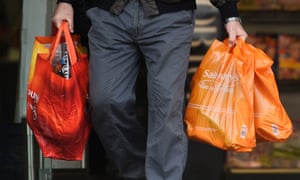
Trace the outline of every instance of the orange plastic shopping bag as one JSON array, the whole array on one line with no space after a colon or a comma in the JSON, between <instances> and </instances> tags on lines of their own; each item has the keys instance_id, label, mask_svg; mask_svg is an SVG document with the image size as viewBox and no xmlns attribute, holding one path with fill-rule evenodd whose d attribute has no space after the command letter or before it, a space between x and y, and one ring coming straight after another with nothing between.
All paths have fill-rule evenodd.
<instances>
[{"instance_id":1,"label":"orange plastic shopping bag","mask_svg":"<svg viewBox=\"0 0 300 180\"><path fill-rule=\"evenodd\" d=\"M271 67L274 61L268 57L264 52L259 49L254 49L255 58L255 74L254 78L255 82L254 91L254 111L255 127L257 135L257 139L269 141L274 142L281 142L287 140L291 135L293 131L293 126L291 121L281 102L279 94L275 77Z\"/></svg>"},{"instance_id":2,"label":"orange plastic shopping bag","mask_svg":"<svg viewBox=\"0 0 300 180\"><path fill-rule=\"evenodd\" d=\"M185 117L185 121L187 125L187 133L189 138L208 143L219 148L226 150L232 150L240 152L244 152L251 151L256 145L255 128L254 130L253 105L254 69L253 54L247 45L241 39L233 49L230 49L226 41L222 42L215 40L211 45L204 57L198 69L194 75L191 82L191 93L186 110Z\"/></svg>"},{"instance_id":3,"label":"orange plastic shopping bag","mask_svg":"<svg viewBox=\"0 0 300 180\"><path fill-rule=\"evenodd\" d=\"M31 82L35 68L36 60L38 54L45 53L49 53L49 47L51 43L53 40L53 36L36 36L34 40L34 44L33 46L30 66L28 78L28 82Z\"/></svg>"},{"instance_id":4,"label":"orange plastic shopping bag","mask_svg":"<svg viewBox=\"0 0 300 180\"><path fill-rule=\"evenodd\" d=\"M44 157L67 160L81 160L83 153L90 131L91 126L87 116L86 108L88 92L88 62L87 55L78 51L69 31L68 26L66 22L62 24L57 33L52 39L51 44L48 50L42 53L38 52L35 57L31 70L33 70L31 77L29 78L27 92L27 109L26 120L32 131Z\"/></svg>"}]
</instances>

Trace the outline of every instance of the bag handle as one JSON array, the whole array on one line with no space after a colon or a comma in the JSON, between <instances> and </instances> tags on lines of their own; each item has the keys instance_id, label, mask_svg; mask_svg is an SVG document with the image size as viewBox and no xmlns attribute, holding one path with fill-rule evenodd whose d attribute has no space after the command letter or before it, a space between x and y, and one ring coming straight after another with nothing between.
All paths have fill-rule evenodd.
<instances>
[{"instance_id":1,"label":"bag handle","mask_svg":"<svg viewBox=\"0 0 300 180\"><path fill-rule=\"evenodd\" d=\"M64 37L64 40L66 44L68 53L70 58L70 62L72 66L75 62L76 63L77 58L76 51L73 40L71 36L71 34L69 30L67 21L64 21L60 26L50 47L50 55L49 59L50 63L54 58L56 53L57 48L61 41L61 38Z\"/></svg>"},{"instance_id":2,"label":"bag handle","mask_svg":"<svg viewBox=\"0 0 300 180\"><path fill-rule=\"evenodd\" d=\"M230 47L229 47L228 43L229 45L229 41L230 40L226 39L222 42L224 42L224 46L227 47L228 47L228 53L230 53L230 54L235 56L241 59L245 60L249 58L251 58L247 56L252 54L248 52L253 50L252 49L245 41L240 38L237 38L236 44L234 46Z\"/></svg>"}]
</instances>

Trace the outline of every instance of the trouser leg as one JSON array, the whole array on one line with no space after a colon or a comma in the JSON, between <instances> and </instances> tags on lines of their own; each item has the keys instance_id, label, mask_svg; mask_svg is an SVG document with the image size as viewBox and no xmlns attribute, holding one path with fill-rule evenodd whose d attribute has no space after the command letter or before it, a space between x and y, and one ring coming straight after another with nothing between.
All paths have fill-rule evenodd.
<instances>
[{"instance_id":1,"label":"trouser leg","mask_svg":"<svg viewBox=\"0 0 300 180\"><path fill-rule=\"evenodd\" d=\"M139 123L136 118L135 95L135 84L139 68L139 58L138 49L132 41L131 34L124 32L128 24L128 20L120 18L105 11L100 9L95 8L88 11L92 24L89 34L90 62L90 93L91 115L94 128L98 135L105 149L108 156L113 160L123 176L127 178L131 178L136 179L145 177L144 167L145 163L146 132ZM126 15L126 19L130 18L130 15Z\"/></svg>"},{"instance_id":2,"label":"trouser leg","mask_svg":"<svg viewBox=\"0 0 300 180\"><path fill-rule=\"evenodd\" d=\"M169 13L151 18L142 18L146 16L141 16L140 23L140 32L138 44L145 57L148 70L148 97L149 103L147 152L146 155L146 176L148 180L181 180L185 166L187 155L187 138L185 132L184 121L184 89L186 77L193 30L193 26L194 20L192 11L179 11L181 12Z\"/></svg>"}]
</instances>

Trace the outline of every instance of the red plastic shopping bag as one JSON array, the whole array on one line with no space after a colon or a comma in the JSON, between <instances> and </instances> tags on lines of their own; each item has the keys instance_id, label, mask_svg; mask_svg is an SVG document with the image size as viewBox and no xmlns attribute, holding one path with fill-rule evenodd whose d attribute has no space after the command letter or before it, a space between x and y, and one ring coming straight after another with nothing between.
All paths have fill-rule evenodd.
<instances>
[{"instance_id":1,"label":"red plastic shopping bag","mask_svg":"<svg viewBox=\"0 0 300 180\"><path fill-rule=\"evenodd\" d=\"M48 47L48 51L37 52L34 64L31 68L32 74L28 80L27 97L27 112L26 116L27 122L32 131L44 157L67 160L81 160L83 153L90 131L91 126L87 116L86 108L88 93L88 62L87 55L82 53L77 49L69 31L67 23L63 22L57 33L52 39L50 47Z\"/></svg>"},{"instance_id":2,"label":"red plastic shopping bag","mask_svg":"<svg viewBox=\"0 0 300 180\"><path fill-rule=\"evenodd\" d=\"M226 41L222 42L215 40L211 45L204 57L198 69L194 75L191 82L191 94L186 108L185 119L187 126L187 133L189 138L208 143L219 148L226 150L232 150L240 152L245 152L250 151L256 146L256 142L253 113L253 97L254 69L253 54L245 42L239 40L236 46L231 50Z\"/></svg>"},{"instance_id":3,"label":"red plastic shopping bag","mask_svg":"<svg viewBox=\"0 0 300 180\"><path fill-rule=\"evenodd\" d=\"M281 103L276 81L274 74L271 68L273 60L268 57L263 51L259 49L255 49L253 53L255 54L255 74L254 78L255 82L254 91L254 119L257 139L267 141L275 142L279 142L286 141L291 135L293 131L293 127L292 122L289 117L284 107Z\"/></svg>"}]
</instances>

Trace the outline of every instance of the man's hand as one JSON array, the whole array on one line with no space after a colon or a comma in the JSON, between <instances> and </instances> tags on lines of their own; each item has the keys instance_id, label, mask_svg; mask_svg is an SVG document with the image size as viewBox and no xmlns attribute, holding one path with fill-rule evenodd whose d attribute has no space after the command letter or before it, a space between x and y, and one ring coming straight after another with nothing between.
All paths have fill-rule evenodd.
<instances>
[{"instance_id":1,"label":"man's hand","mask_svg":"<svg viewBox=\"0 0 300 180\"><path fill-rule=\"evenodd\" d=\"M241 38L244 42L247 39L248 35L247 33L239 21L231 21L225 24L225 28L228 34L228 38L229 46L231 47L236 44L237 40L237 38Z\"/></svg>"},{"instance_id":2,"label":"man's hand","mask_svg":"<svg viewBox=\"0 0 300 180\"><path fill-rule=\"evenodd\" d=\"M66 3L62 2L57 5L56 9L52 18L52 21L56 26L58 29L63 21L67 21L69 26L70 32L74 32L73 21L74 13L72 5L68 3Z\"/></svg>"}]
</instances>

